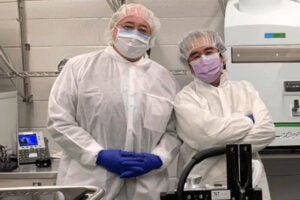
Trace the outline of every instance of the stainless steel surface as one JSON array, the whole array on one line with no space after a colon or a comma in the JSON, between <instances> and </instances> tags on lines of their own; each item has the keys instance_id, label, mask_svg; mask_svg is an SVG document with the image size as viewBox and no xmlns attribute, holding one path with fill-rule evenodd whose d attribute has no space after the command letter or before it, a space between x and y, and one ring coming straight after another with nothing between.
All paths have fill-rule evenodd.
<instances>
[{"instance_id":1,"label":"stainless steel surface","mask_svg":"<svg viewBox=\"0 0 300 200\"><path fill-rule=\"evenodd\" d=\"M0 78L4 79L7 78L15 78L19 75L23 77L21 78L32 78L49 77L57 77L59 74L59 72L40 71L35 71L37 72L18 72L18 74L12 72L4 73L0 73Z\"/></svg>"},{"instance_id":2,"label":"stainless steel surface","mask_svg":"<svg viewBox=\"0 0 300 200\"><path fill-rule=\"evenodd\" d=\"M12 187L0 188L0 199L3 200L68 200L81 199L84 195L86 200L100 200L104 196L105 192L102 188L98 188L94 186L40 186L36 186L28 187ZM0 173L0 179L37 179L52 178L56 178L57 174L57 170L59 165L59 159L52 159L52 163L51 167L43 168L38 168L33 164L20 165L19 168L12 172Z\"/></svg>"},{"instance_id":3,"label":"stainless steel surface","mask_svg":"<svg viewBox=\"0 0 300 200\"><path fill-rule=\"evenodd\" d=\"M28 71L23 71L25 72L20 72L21 75L28 78L33 77L33 78L36 77L57 77L59 74L60 73L56 71L50 72L52 71L35 71L37 72L31 71L32 72Z\"/></svg>"},{"instance_id":4,"label":"stainless steel surface","mask_svg":"<svg viewBox=\"0 0 300 200\"><path fill-rule=\"evenodd\" d=\"M0 175L0 179L29 179L48 178L56 178L57 176L57 172L59 163L59 159L52 159L52 165L49 167L43 168L39 168L32 164L19 165L19 167L15 170L11 172L1 172Z\"/></svg>"},{"instance_id":5,"label":"stainless steel surface","mask_svg":"<svg viewBox=\"0 0 300 200\"><path fill-rule=\"evenodd\" d=\"M233 46L232 49L232 63L247 63L264 62L300 62L300 46Z\"/></svg>"},{"instance_id":6,"label":"stainless steel surface","mask_svg":"<svg viewBox=\"0 0 300 200\"><path fill-rule=\"evenodd\" d=\"M179 69L175 70L170 70L170 72L174 75L187 75L188 71L189 70L182 69Z\"/></svg>"},{"instance_id":7,"label":"stainless steel surface","mask_svg":"<svg viewBox=\"0 0 300 200\"><path fill-rule=\"evenodd\" d=\"M27 44L27 24L25 8L25 0L19 0L17 1L18 5L18 19L20 27L21 50L22 52L22 71L29 71L29 50L31 49L26 48ZM23 78L23 88L24 94L23 92L24 98L23 96L23 101L28 102L28 103L32 101L32 96L30 93L30 82L28 78L24 77Z\"/></svg>"},{"instance_id":8,"label":"stainless steel surface","mask_svg":"<svg viewBox=\"0 0 300 200\"><path fill-rule=\"evenodd\" d=\"M28 187L6 188L0 188L0 199L3 200L37 200L35 199L42 200L64 200L87 199L82 197L88 197L88 200L100 200L104 195L104 190L93 186L42 186L38 187Z\"/></svg>"},{"instance_id":9,"label":"stainless steel surface","mask_svg":"<svg viewBox=\"0 0 300 200\"><path fill-rule=\"evenodd\" d=\"M105 193L104 189L99 188L93 195L88 198L88 200L99 200L103 198L101 197L103 197Z\"/></svg>"}]
</instances>

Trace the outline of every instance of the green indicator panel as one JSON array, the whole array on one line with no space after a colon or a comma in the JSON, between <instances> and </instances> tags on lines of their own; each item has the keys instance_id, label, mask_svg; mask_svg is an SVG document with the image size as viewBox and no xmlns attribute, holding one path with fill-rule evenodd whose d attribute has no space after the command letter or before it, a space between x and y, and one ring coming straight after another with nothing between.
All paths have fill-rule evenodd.
<instances>
[{"instance_id":1,"label":"green indicator panel","mask_svg":"<svg viewBox=\"0 0 300 200\"><path fill-rule=\"evenodd\" d=\"M273 38L286 38L286 33L265 33L264 36L264 38L268 39Z\"/></svg>"},{"instance_id":2,"label":"green indicator panel","mask_svg":"<svg viewBox=\"0 0 300 200\"><path fill-rule=\"evenodd\" d=\"M300 123L275 123L275 125L274 123L275 127L300 127Z\"/></svg>"},{"instance_id":3,"label":"green indicator panel","mask_svg":"<svg viewBox=\"0 0 300 200\"><path fill-rule=\"evenodd\" d=\"M284 33L274 33L273 36L274 34L274 38L286 38L286 34Z\"/></svg>"}]
</instances>

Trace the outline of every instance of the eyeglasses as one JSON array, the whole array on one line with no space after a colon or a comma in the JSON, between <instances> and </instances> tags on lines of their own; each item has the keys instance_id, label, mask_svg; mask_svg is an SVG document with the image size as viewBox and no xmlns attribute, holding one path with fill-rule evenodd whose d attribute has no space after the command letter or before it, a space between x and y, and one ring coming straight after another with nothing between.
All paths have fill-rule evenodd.
<instances>
[{"instance_id":1,"label":"eyeglasses","mask_svg":"<svg viewBox=\"0 0 300 200\"><path fill-rule=\"evenodd\" d=\"M210 55L218 52L218 49L214 47L207 47L203 48L198 48L194 50L192 50L192 53L191 51L188 61L189 59L189 63L190 62L199 58L203 55Z\"/></svg>"},{"instance_id":2,"label":"eyeglasses","mask_svg":"<svg viewBox=\"0 0 300 200\"><path fill-rule=\"evenodd\" d=\"M151 31L150 27L146 26L147 25L137 24L133 22L129 21L122 24L119 24L118 28L122 28L126 30L132 30L136 29L139 32L145 35L146 35L150 36L151 35Z\"/></svg>"}]
</instances>

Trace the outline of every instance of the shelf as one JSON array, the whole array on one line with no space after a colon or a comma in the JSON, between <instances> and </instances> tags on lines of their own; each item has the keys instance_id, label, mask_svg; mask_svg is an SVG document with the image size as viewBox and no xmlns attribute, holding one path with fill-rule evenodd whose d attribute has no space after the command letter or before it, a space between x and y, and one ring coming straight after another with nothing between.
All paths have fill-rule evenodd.
<instances>
[{"instance_id":1,"label":"shelf","mask_svg":"<svg viewBox=\"0 0 300 200\"><path fill-rule=\"evenodd\" d=\"M17 78L15 77L29 78L46 77L57 77L59 73L58 71L54 72L44 71L45 72L41 71L38 71L34 72L19 72L19 74L13 73L14 72L8 73L0 73L0 79L3 78Z\"/></svg>"}]
</instances>

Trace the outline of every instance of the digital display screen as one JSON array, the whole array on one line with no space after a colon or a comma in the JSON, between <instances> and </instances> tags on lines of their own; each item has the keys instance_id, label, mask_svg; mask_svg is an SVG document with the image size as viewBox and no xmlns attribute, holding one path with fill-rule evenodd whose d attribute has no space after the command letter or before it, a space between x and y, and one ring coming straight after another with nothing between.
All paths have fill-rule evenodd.
<instances>
[{"instance_id":1,"label":"digital display screen","mask_svg":"<svg viewBox=\"0 0 300 200\"><path fill-rule=\"evenodd\" d=\"M269 38L286 38L286 33L266 33L265 32L264 37L268 39Z\"/></svg>"},{"instance_id":2,"label":"digital display screen","mask_svg":"<svg viewBox=\"0 0 300 200\"><path fill-rule=\"evenodd\" d=\"M30 134L26 135L19 135L18 137L20 146L31 146L38 145L38 142L36 134Z\"/></svg>"}]
</instances>

